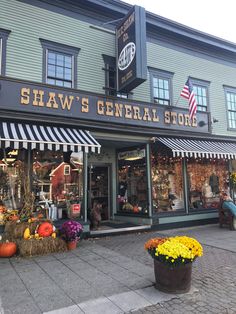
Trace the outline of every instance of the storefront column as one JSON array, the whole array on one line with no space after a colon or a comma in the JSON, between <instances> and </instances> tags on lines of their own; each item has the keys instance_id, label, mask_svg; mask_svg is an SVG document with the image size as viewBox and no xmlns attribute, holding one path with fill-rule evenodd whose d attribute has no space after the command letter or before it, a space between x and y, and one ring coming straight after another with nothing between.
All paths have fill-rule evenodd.
<instances>
[{"instance_id":1,"label":"storefront column","mask_svg":"<svg viewBox=\"0 0 236 314\"><path fill-rule=\"evenodd\" d=\"M88 192L87 194L88 188L88 153L83 152L83 173L84 171L83 180L83 199L84 217L84 222L87 222L87 214L88 196Z\"/></svg>"},{"instance_id":2,"label":"storefront column","mask_svg":"<svg viewBox=\"0 0 236 314\"><path fill-rule=\"evenodd\" d=\"M147 171L147 185L148 191L147 195L148 197L148 201L149 217L153 216L152 215L152 194L151 185L152 187L151 178L151 173L150 150L150 145L148 142L146 145L146 151L147 157L146 155Z\"/></svg>"},{"instance_id":3,"label":"storefront column","mask_svg":"<svg viewBox=\"0 0 236 314\"><path fill-rule=\"evenodd\" d=\"M184 200L186 212L188 215L189 211L189 197L188 184L188 180L187 167L186 158L183 158L182 161L183 180L184 196Z\"/></svg>"}]
</instances>

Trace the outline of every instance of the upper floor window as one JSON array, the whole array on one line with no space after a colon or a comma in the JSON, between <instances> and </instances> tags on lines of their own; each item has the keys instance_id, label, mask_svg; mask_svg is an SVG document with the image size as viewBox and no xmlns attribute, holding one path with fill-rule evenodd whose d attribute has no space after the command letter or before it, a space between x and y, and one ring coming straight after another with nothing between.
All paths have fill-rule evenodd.
<instances>
[{"instance_id":1,"label":"upper floor window","mask_svg":"<svg viewBox=\"0 0 236 314\"><path fill-rule=\"evenodd\" d=\"M228 120L228 124L229 128L231 128L235 129L236 127L236 89L227 89L225 90L226 96L227 114Z\"/></svg>"},{"instance_id":2,"label":"upper floor window","mask_svg":"<svg viewBox=\"0 0 236 314\"><path fill-rule=\"evenodd\" d=\"M105 67L103 69L105 72L105 87L102 88L105 89L105 94L108 96L113 96L123 98L128 98L129 95L127 93L117 92L117 87L116 81L117 83L116 74L116 61L115 57L110 56L106 55L103 54L102 56L103 58Z\"/></svg>"},{"instance_id":3,"label":"upper floor window","mask_svg":"<svg viewBox=\"0 0 236 314\"><path fill-rule=\"evenodd\" d=\"M6 45L8 37L10 33L10 31L3 29L0 28L0 75L5 75L6 73Z\"/></svg>"},{"instance_id":4,"label":"upper floor window","mask_svg":"<svg viewBox=\"0 0 236 314\"><path fill-rule=\"evenodd\" d=\"M54 51L48 50L47 57L47 68L46 83L60 86L69 87L73 88L73 71L72 69L73 57L72 55L68 55Z\"/></svg>"},{"instance_id":5,"label":"upper floor window","mask_svg":"<svg viewBox=\"0 0 236 314\"><path fill-rule=\"evenodd\" d=\"M205 112L209 111L209 98L208 93L210 82L191 78L191 81L193 85L193 89L195 96L197 104L197 111Z\"/></svg>"},{"instance_id":6,"label":"upper floor window","mask_svg":"<svg viewBox=\"0 0 236 314\"><path fill-rule=\"evenodd\" d=\"M153 102L157 104L166 105L171 105L172 101L172 83L173 73L160 70L158 70L150 68L149 70L150 74L151 88L151 97Z\"/></svg>"},{"instance_id":7,"label":"upper floor window","mask_svg":"<svg viewBox=\"0 0 236 314\"><path fill-rule=\"evenodd\" d=\"M56 43L42 39L40 39L43 49L43 82L49 84L66 87L73 88L77 88L77 57L80 49L78 48Z\"/></svg>"},{"instance_id":8,"label":"upper floor window","mask_svg":"<svg viewBox=\"0 0 236 314\"><path fill-rule=\"evenodd\" d=\"M193 85L193 88L197 103L197 111L207 111L207 88L202 86Z\"/></svg>"}]
</instances>

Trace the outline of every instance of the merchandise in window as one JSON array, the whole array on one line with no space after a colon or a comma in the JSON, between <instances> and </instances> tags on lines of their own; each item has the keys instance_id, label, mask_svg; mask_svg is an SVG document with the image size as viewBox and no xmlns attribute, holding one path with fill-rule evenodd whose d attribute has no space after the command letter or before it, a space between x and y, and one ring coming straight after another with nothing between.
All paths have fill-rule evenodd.
<instances>
[{"instance_id":1,"label":"merchandise in window","mask_svg":"<svg viewBox=\"0 0 236 314\"><path fill-rule=\"evenodd\" d=\"M28 161L29 153L26 149L16 150L6 149L6 150L0 150L1 157L0 162L0 205L4 206L9 211L20 213L22 217L27 216L28 210L36 218L45 218L54 220L66 218L77 218L81 217L83 193L83 156L82 152L69 154L60 152L55 152L47 151L41 152L35 150L31 151L33 162ZM3 223L1 215L0 217L0 224ZM64 172L66 166L68 172Z\"/></svg>"},{"instance_id":2,"label":"merchandise in window","mask_svg":"<svg viewBox=\"0 0 236 314\"><path fill-rule=\"evenodd\" d=\"M147 190L146 160L145 149L134 149L132 150L118 153L118 211L121 213L131 213L135 215L140 214L148 214L148 210L147 197L148 197Z\"/></svg>"},{"instance_id":3,"label":"merchandise in window","mask_svg":"<svg viewBox=\"0 0 236 314\"><path fill-rule=\"evenodd\" d=\"M153 209L154 213L171 212L176 211L180 211L184 210L183 180L182 167L182 158L175 158L171 157L171 152L167 149L163 148L163 152L160 152L162 145L158 147L154 145L152 147L151 165L152 187Z\"/></svg>"},{"instance_id":4,"label":"merchandise in window","mask_svg":"<svg viewBox=\"0 0 236 314\"><path fill-rule=\"evenodd\" d=\"M202 210L217 209L219 205L221 193L227 189L229 180L228 161L215 159L189 159L187 162L187 182L188 190L189 206L190 210Z\"/></svg>"}]
</instances>

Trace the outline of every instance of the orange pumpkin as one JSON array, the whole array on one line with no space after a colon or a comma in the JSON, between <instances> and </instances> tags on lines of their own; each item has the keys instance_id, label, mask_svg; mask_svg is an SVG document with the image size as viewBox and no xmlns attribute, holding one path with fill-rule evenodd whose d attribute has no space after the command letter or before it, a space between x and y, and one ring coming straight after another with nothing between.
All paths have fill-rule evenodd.
<instances>
[{"instance_id":1,"label":"orange pumpkin","mask_svg":"<svg viewBox=\"0 0 236 314\"><path fill-rule=\"evenodd\" d=\"M37 231L37 233L38 233L40 237L47 237L51 236L51 235L53 232L53 225L51 223L47 222L43 222L42 225L41 223Z\"/></svg>"},{"instance_id":2,"label":"orange pumpkin","mask_svg":"<svg viewBox=\"0 0 236 314\"><path fill-rule=\"evenodd\" d=\"M16 243L12 242L9 242L5 243L1 243L0 246L0 257L9 257L13 256L16 252L17 248Z\"/></svg>"}]
</instances>

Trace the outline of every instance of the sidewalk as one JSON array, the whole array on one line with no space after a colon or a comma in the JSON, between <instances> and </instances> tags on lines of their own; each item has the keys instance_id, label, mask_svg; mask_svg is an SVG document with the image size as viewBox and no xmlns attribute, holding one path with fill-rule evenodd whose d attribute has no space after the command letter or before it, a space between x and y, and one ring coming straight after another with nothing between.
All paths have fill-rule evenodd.
<instances>
[{"instance_id":1,"label":"sidewalk","mask_svg":"<svg viewBox=\"0 0 236 314\"><path fill-rule=\"evenodd\" d=\"M221 229L216 225L204 226L184 229L123 235L106 238L85 240L81 241L77 249L71 252L50 255L26 259L19 258L5 259L0 259L0 313L61 313L90 313L101 314L126 313L137 310L133 313L169 313L173 314L192 313L203 313L236 314L236 232L230 231L226 228ZM153 287L154 283L153 262L150 256L144 251L143 246L146 240L161 234L184 234L196 237L204 246L205 255L194 263L193 272L192 289L187 295L173 295L161 293Z\"/></svg>"}]
</instances>

